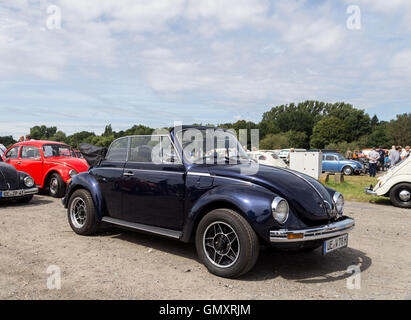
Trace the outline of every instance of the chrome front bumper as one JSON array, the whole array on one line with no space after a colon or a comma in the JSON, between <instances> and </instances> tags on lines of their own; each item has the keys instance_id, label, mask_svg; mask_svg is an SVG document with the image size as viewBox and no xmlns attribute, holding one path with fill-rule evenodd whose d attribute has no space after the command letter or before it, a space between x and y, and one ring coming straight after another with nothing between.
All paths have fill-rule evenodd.
<instances>
[{"instance_id":1,"label":"chrome front bumper","mask_svg":"<svg viewBox=\"0 0 411 320\"><path fill-rule=\"evenodd\" d=\"M270 242L279 243L287 243L307 241L323 239L330 238L344 234L348 232L353 228L355 224L354 220L350 218L347 218L343 220L333 223L319 227L305 229L299 230L287 230L289 229L274 230L270 231Z\"/></svg>"},{"instance_id":2,"label":"chrome front bumper","mask_svg":"<svg viewBox=\"0 0 411 320\"><path fill-rule=\"evenodd\" d=\"M38 188L31 188L29 189L9 190L0 191L0 198L16 198L31 195L37 194L38 192ZM9 196L4 194L4 192L8 192L7 193L10 191L19 191L19 194L16 196L13 195Z\"/></svg>"},{"instance_id":3,"label":"chrome front bumper","mask_svg":"<svg viewBox=\"0 0 411 320\"><path fill-rule=\"evenodd\" d=\"M377 195L376 192L371 189L367 188L364 189L366 190L364 190L366 194L372 195L375 196Z\"/></svg>"}]
</instances>

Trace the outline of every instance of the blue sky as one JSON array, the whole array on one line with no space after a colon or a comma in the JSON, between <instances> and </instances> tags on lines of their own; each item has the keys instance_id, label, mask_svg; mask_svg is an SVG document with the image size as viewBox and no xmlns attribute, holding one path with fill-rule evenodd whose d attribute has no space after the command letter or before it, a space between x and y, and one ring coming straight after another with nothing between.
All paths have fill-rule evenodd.
<instances>
[{"instance_id":1,"label":"blue sky","mask_svg":"<svg viewBox=\"0 0 411 320\"><path fill-rule=\"evenodd\" d=\"M397 113L411 112L411 1L403 0L304 1L284 0L275 1L261 0L147 0L57 0L53 2L40 0L16 0L0 3L0 135L12 135L17 137L28 132L30 127L41 124L54 125L68 134L82 130L101 132L106 124L111 123L114 130L126 129L135 124L144 124L153 127L172 126L174 121L212 123L232 122L243 119L259 122L263 113L275 105L312 99L330 102L344 101L386 120L393 119ZM361 9L361 29L347 29L347 7L355 4ZM46 9L52 4L56 5L61 12L61 29L53 29L46 23L56 15Z\"/></svg>"}]
</instances>

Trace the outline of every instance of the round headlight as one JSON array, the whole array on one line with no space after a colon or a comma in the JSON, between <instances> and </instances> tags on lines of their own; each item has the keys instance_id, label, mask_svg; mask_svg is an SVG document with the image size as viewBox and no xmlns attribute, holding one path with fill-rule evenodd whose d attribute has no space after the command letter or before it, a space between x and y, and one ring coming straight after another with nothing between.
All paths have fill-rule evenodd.
<instances>
[{"instance_id":1,"label":"round headlight","mask_svg":"<svg viewBox=\"0 0 411 320\"><path fill-rule=\"evenodd\" d=\"M26 187L30 188L33 187L35 183L32 177L28 176L27 175L24 179L24 183Z\"/></svg>"},{"instance_id":2,"label":"round headlight","mask_svg":"<svg viewBox=\"0 0 411 320\"><path fill-rule=\"evenodd\" d=\"M77 176L78 172L72 169L72 170L69 171L69 174L72 179L76 174Z\"/></svg>"},{"instance_id":3,"label":"round headlight","mask_svg":"<svg viewBox=\"0 0 411 320\"><path fill-rule=\"evenodd\" d=\"M341 215L342 215L344 206L344 198L342 194L338 192L335 192L334 197L333 195L333 199L337 212Z\"/></svg>"},{"instance_id":4,"label":"round headlight","mask_svg":"<svg viewBox=\"0 0 411 320\"><path fill-rule=\"evenodd\" d=\"M288 202L284 199L280 197L275 197L272 203L272 214L275 220L281 224L285 223L287 221L289 213L289 207Z\"/></svg>"}]
</instances>

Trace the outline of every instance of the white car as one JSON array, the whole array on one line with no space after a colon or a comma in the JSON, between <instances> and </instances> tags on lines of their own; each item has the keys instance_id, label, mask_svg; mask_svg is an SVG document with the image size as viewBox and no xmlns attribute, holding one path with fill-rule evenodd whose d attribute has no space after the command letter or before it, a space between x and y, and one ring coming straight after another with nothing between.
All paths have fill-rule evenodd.
<instances>
[{"instance_id":1,"label":"white car","mask_svg":"<svg viewBox=\"0 0 411 320\"><path fill-rule=\"evenodd\" d=\"M252 159L256 161L260 164L271 166L279 167L283 168L287 167L283 160L280 159L275 153L268 151L250 151L252 152L247 152L248 156Z\"/></svg>"},{"instance_id":2,"label":"white car","mask_svg":"<svg viewBox=\"0 0 411 320\"><path fill-rule=\"evenodd\" d=\"M378 183L373 187L366 188L365 191L368 194L373 195L390 197L392 203L395 206L403 208L411 208L411 156L405 159L393 167L388 170L386 174L378 178Z\"/></svg>"},{"instance_id":3,"label":"white car","mask_svg":"<svg viewBox=\"0 0 411 320\"><path fill-rule=\"evenodd\" d=\"M282 160L287 161L288 161L288 156L290 152L290 149L282 149L279 153L278 155ZM305 152L308 150L304 149L294 149L295 152Z\"/></svg>"}]
</instances>

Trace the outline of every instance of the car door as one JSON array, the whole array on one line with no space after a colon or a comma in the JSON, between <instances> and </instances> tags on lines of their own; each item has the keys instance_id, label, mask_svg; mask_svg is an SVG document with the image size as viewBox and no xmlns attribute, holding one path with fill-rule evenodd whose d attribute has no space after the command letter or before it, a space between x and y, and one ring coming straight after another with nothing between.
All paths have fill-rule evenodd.
<instances>
[{"instance_id":1,"label":"car door","mask_svg":"<svg viewBox=\"0 0 411 320\"><path fill-rule=\"evenodd\" d=\"M33 146L22 146L21 148L19 160L17 163L18 170L28 173L34 180L36 185L39 186L42 184L43 170L43 161L41 157L40 151L37 147Z\"/></svg>"},{"instance_id":2,"label":"car door","mask_svg":"<svg viewBox=\"0 0 411 320\"><path fill-rule=\"evenodd\" d=\"M126 221L172 229L177 230L181 230L183 223L183 218L185 187L185 168L180 159L169 136L136 136L131 138L130 142L129 157L124 169L124 173L122 182L123 198L123 217Z\"/></svg>"},{"instance_id":3,"label":"car door","mask_svg":"<svg viewBox=\"0 0 411 320\"><path fill-rule=\"evenodd\" d=\"M322 169L324 171L336 171L336 164L337 164L335 160L336 160L334 155L329 155L325 154L324 156L323 154Z\"/></svg>"},{"instance_id":4,"label":"car door","mask_svg":"<svg viewBox=\"0 0 411 320\"><path fill-rule=\"evenodd\" d=\"M129 137L125 137L116 140L112 143L105 158L98 167L92 168L89 172L96 180L99 185L99 189L101 193L107 215L114 218L121 219L123 218L122 213L122 198L123 194L122 185L124 166L126 162L129 142Z\"/></svg>"},{"instance_id":5,"label":"car door","mask_svg":"<svg viewBox=\"0 0 411 320\"><path fill-rule=\"evenodd\" d=\"M4 158L5 162L13 166L18 170L17 168L19 160L18 158L19 156L19 152L20 146L16 146L8 150L4 156Z\"/></svg>"}]
</instances>

